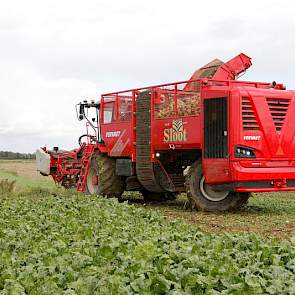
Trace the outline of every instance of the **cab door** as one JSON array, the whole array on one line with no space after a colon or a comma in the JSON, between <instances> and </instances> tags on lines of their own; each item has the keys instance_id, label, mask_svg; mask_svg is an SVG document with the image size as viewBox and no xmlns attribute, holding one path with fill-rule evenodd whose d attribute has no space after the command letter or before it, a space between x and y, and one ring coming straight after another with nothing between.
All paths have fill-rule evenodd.
<instances>
[{"instance_id":1,"label":"cab door","mask_svg":"<svg viewBox=\"0 0 295 295\"><path fill-rule=\"evenodd\" d=\"M230 180L229 158L229 122L228 118L229 112L229 92L213 91L205 93L203 101L203 156L202 160L203 172L205 179L208 184L215 184L227 182Z\"/></svg>"}]
</instances>

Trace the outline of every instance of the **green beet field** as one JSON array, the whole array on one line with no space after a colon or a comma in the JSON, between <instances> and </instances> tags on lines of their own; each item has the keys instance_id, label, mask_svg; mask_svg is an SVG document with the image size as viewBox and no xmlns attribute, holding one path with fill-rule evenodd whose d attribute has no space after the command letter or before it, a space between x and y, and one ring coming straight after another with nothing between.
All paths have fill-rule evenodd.
<instances>
[{"instance_id":1,"label":"green beet field","mask_svg":"<svg viewBox=\"0 0 295 295\"><path fill-rule=\"evenodd\" d=\"M247 206L238 212L217 214L191 211L185 207L185 200L182 196L175 201L161 204L157 203L144 204L137 194L126 194L121 204L115 199L87 196L51 187L45 178L44 182L34 179L29 175L23 175L20 166L33 164L21 163L8 168L2 163L2 176L11 174L10 181L16 181L14 192L2 192L0 196L0 294L146 294L295 294L295 241L294 232L295 202L291 194L263 195L252 198ZM25 169L27 174L30 169Z\"/></svg>"}]
</instances>

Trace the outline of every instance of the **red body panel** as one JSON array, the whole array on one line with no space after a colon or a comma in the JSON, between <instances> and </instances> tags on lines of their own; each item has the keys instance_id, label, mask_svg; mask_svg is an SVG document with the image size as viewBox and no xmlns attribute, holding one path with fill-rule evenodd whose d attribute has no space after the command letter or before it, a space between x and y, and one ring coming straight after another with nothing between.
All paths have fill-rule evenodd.
<instances>
[{"instance_id":1,"label":"red body panel","mask_svg":"<svg viewBox=\"0 0 295 295\"><path fill-rule=\"evenodd\" d=\"M168 132L167 130L171 129L175 118L161 119L154 120L152 123L152 130L155 130L152 134L154 150L159 151L163 150L176 149L201 149L201 136L202 132L201 125L201 117L199 114L198 116L184 117L179 118L182 122L185 133L185 139L183 138L180 140L177 138L170 140L165 140L165 131Z\"/></svg>"},{"instance_id":2,"label":"red body panel","mask_svg":"<svg viewBox=\"0 0 295 295\"><path fill-rule=\"evenodd\" d=\"M291 190L295 189L290 186L287 187L286 181L291 181L295 180L295 117L295 106L294 91L286 91L271 89L255 89L246 87L240 88L232 92L232 101L237 109L239 105L239 112L231 117L231 125L239 128L232 128L232 132L230 140L231 154L234 155L234 146L238 144L253 148L256 155L255 159L237 159L231 155L231 172L233 182L247 182L264 181L270 184L273 188L261 188L260 191ZM244 130L243 124L243 118L241 104L243 97L248 97L256 120L257 125L256 130ZM240 184L236 189L238 191L251 191ZM279 102L286 102L286 111L282 111ZM252 191L259 191L259 188L251 188Z\"/></svg>"},{"instance_id":3,"label":"red body panel","mask_svg":"<svg viewBox=\"0 0 295 295\"><path fill-rule=\"evenodd\" d=\"M112 157L130 157L133 149L133 144L131 140L131 136L132 132L131 123L129 122L119 122L121 123L102 124L101 128L101 132L106 148L107 153Z\"/></svg>"},{"instance_id":4,"label":"red body panel","mask_svg":"<svg viewBox=\"0 0 295 295\"><path fill-rule=\"evenodd\" d=\"M207 183L218 184L232 182L233 179L232 176L229 159L208 159L204 160L203 158L203 162L202 164L205 178Z\"/></svg>"}]
</instances>

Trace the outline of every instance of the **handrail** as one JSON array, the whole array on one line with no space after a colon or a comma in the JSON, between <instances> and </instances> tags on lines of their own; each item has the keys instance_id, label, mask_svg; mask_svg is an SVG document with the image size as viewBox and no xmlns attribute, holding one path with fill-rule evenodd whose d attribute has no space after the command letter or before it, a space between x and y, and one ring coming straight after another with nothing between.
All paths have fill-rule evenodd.
<instances>
[{"instance_id":1,"label":"handrail","mask_svg":"<svg viewBox=\"0 0 295 295\"><path fill-rule=\"evenodd\" d=\"M117 95L122 93L138 91L147 89L151 89L169 86L173 86L177 84L191 83L196 82L201 82L209 84L210 82L217 83L226 83L225 87L226 86L230 86L230 84L252 84L257 88L258 85L265 86L269 86L269 88L272 88L272 83L266 82L243 81L231 80L219 80L203 78L203 79L186 80L182 81L173 82L162 84L148 86L137 88L124 90L110 93L101 94L101 97L109 96L113 95Z\"/></svg>"}]
</instances>

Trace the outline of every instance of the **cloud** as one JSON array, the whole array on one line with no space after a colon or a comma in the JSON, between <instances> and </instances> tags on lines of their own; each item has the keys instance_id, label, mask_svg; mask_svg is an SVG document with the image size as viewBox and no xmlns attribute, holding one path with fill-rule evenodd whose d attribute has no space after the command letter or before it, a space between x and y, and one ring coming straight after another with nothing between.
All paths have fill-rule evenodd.
<instances>
[{"instance_id":1,"label":"cloud","mask_svg":"<svg viewBox=\"0 0 295 295\"><path fill-rule=\"evenodd\" d=\"M41 144L59 144L52 142L51 138L66 137L68 142L67 147L70 148L69 143L76 144L76 139L82 131L81 125L77 121L74 107L76 103L84 99L94 98L99 100L98 90L95 84L88 81L79 80L67 78L52 80L45 79L41 76L32 68L27 65L22 65L18 63L4 73L0 73L0 78L2 82L2 95L5 94L1 99L0 144L0 149L5 149L5 145L15 150L32 151ZM15 145L16 142L23 143Z\"/></svg>"},{"instance_id":2,"label":"cloud","mask_svg":"<svg viewBox=\"0 0 295 295\"><path fill-rule=\"evenodd\" d=\"M252 80L269 81L275 80L284 82L291 88L295 87L293 76L295 42L291 35L295 28L293 23L294 5L292 1L257 1L249 0L241 9L241 3L232 0L203 2L188 0L177 2L163 0L137 1L94 0L80 1L40 1L34 0L20 1L13 0L0 2L0 76L1 82L0 107L0 149L11 149L17 151L32 151L37 147L46 143L53 145L63 145L67 148L76 147L76 139L83 131L83 124L77 122L74 107L77 102L88 97L98 99L100 93L186 79L199 67L216 57L226 61L239 53L244 52L253 57L253 66L244 78Z\"/></svg>"}]
</instances>

